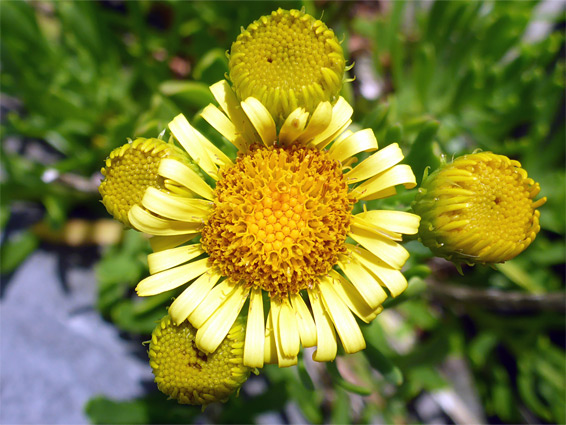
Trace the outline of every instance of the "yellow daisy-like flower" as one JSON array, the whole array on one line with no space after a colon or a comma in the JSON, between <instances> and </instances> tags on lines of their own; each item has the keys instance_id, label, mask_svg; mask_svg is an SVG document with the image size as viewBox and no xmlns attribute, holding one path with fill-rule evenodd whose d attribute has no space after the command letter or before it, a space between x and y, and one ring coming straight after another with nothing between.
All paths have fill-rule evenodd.
<instances>
[{"instance_id":1,"label":"yellow daisy-like flower","mask_svg":"<svg viewBox=\"0 0 566 425\"><path fill-rule=\"evenodd\" d=\"M343 81L345 69L345 62L342 48L333 31L322 22L301 11L279 9L266 16L262 17L248 26L232 45L229 58L229 77L240 101L252 96L263 103L280 125L290 113L300 106L312 113L320 102L337 100Z\"/></svg>"},{"instance_id":2,"label":"yellow daisy-like flower","mask_svg":"<svg viewBox=\"0 0 566 425\"><path fill-rule=\"evenodd\" d=\"M540 229L539 220L540 212L536 209L546 203L546 198L533 200L540 191L540 185L529 178L519 162L502 155L497 155L490 152L483 152L460 157L440 168L424 179L412 209L422 217L419 233L420 240L438 256L443 257L456 263L465 263L472 265L478 263L499 263L512 259L526 249L532 242Z\"/></svg>"},{"instance_id":3,"label":"yellow daisy-like flower","mask_svg":"<svg viewBox=\"0 0 566 425\"><path fill-rule=\"evenodd\" d=\"M178 326L174 324L169 316L165 316L154 329L149 347L149 359L158 387L161 391L182 404L201 405L205 406L214 402L225 402L232 393L237 392L250 375L251 369L243 365L243 349L245 334L245 328L242 320L236 321L229 331L226 337L213 354L206 354L198 349L195 342L196 329L186 321Z\"/></svg>"},{"instance_id":4,"label":"yellow daisy-like flower","mask_svg":"<svg viewBox=\"0 0 566 425\"><path fill-rule=\"evenodd\" d=\"M300 345L318 347L313 356L316 361L332 361L337 353L336 330L346 352L352 353L365 348L365 342L354 315L366 322L372 321L382 309L381 305L388 295L397 296L406 289L407 282L400 270L410 254L398 243L404 234L416 234L420 217L409 213L392 211L367 211L354 215L350 213L355 202L384 198L396 194L395 185L415 186L415 178L410 166L398 164L404 156L396 143L376 152L353 168L357 153L377 151L377 142L372 130L350 131L352 108L342 97L333 105L323 101L311 115L301 108L294 110L278 131L270 112L254 97L240 103L225 80L210 87L221 108L210 105L201 114L208 122L238 148L239 154L235 163L179 115L169 125L172 134L199 166L216 184L214 189L182 162L169 158L162 159L157 172L163 178L192 192L192 199L152 187L147 188L140 205L131 207L128 217L134 228L152 235L153 252L148 258L151 276L140 282L136 289L140 296L154 295L192 282L170 306L169 313L176 324L187 320L197 329L196 344L205 353L213 354L249 299L243 364L261 368L265 362L288 366L296 364ZM201 242L185 244L198 234ZM266 318L263 313L266 300L270 307ZM348 243L348 237L360 245Z\"/></svg>"},{"instance_id":5,"label":"yellow daisy-like flower","mask_svg":"<svg viewBox=\"0 0 566 425\"><path fill-rule=\"evenodd\" d=\"M188 157L182 150L175 146L153 138L148 139L139 138L113 150L106 160L105 166L100 170L104 178L99 187L99 191L102 196L102 202L112 216L127 226L131 226L128 217L128 213L132 206L140 203L146 189L151 187L188 196L192 193L183 188L165 180L156 173L161 160L165 158L174 158L191 166Z\"/></svg>"}]
</instances>

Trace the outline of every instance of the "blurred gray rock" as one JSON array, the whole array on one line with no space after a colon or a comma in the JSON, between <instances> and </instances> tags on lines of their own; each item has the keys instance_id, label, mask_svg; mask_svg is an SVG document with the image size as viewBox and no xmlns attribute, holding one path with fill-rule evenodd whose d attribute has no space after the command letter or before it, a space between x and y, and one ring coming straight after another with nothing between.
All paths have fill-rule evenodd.
<instances>
[{"instance_id":1,"label":"blurred gray rock","mask_svg":"<svg viewBox=\"0 0 566 425\"><path fill-rule=\"evenodd\" d=\"M121 339L116 329L102 319L94 308L96 285L94 273L90 267L71 266L61 274L61 257L57 253L38 250L26 260L5 285L0 303L0 423L5 424L76 424L89 423L84 413L84 405L92 396L101 395L116 399L131 399L144 393L143 382L151 382L153 378L147 361L141 356L139 343Z\"/></svg>"}]
</instances>

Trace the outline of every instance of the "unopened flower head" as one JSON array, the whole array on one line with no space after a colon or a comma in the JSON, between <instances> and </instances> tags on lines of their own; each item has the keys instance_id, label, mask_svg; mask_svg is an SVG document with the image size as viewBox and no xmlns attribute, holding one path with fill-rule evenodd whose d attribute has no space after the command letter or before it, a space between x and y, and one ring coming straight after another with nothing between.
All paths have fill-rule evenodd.
<instances>
[{"instance_id":1,"label":"unopened flower head","mask_svg":"<svg viewBox=\"0 0 566 425\"><path fill-rule=\"evenodd\" d=\"M241 320L236 321L231 327L224 339L213 353L205 353L199 350L195 341L196 329L187 321L176 326L169 316L165 316L153 331L149 349L149 359L159 390L182 404L201 405L205 406L214 402L225 402L231 394L239 390L242 384L248 379L251 369L243 365L243 349L245 334L245 328Z\"/></svg>"},{"instance_id":2,"label":"unopened flower head","mask_svg":"<svg viewBox=\"0 0 566 425\"><path fill-rule=\"evenodd\" d=\"M461 156L449 164L445 164L429 176L425 178L415 200L413 210L422 217L419 233L420 240L432 250L435 255L448 259L456 263L466 263L472 265L478 263L500 263L514 258L531 244L540 229L539 221L540 213L537 208L545 203L546 199L533 200L540 191L540 186L527 176L527 172L522 168L520 163L505 156L486 152Z\"/></svg>"},{"instance_id":3,"label":"unopened flower head","mask_svg":"<svg viewBox=\"0 0 566 425\"><path fill-rule=\"evenodd\" d=\"M345 62L342 48L333 31L322 22L301 11L279 9L270 15L262 17L248 26L231 46L229 65L229 77L240 100L244 100L251 96L260 100L267 108L277 122L281 124L290 113L298 107L302 107L312 114L319 102L336 100L341 89L345 70Z\"/></svg>"},{"instance_id":4,"label":"unopened flower head","mask_svg":"<svg viewBox=\"0 0 566 425\"><path fill-rule=\"evenodd\" d=\"M175 192L189 193L182 188L168 182L158 174L159 166L163 158L173 158L188 164L189 160L186 154L181 150L173 145L158 139L149 139L139 138L117 148L110 153L101 172L104 178L99 187L99 191L102 196L102 201L109 213L115 218L127 226L131 226L128 217L128 213L133 205L139 205L145 192L148 187Z\"/></svg>"}]
</instances>

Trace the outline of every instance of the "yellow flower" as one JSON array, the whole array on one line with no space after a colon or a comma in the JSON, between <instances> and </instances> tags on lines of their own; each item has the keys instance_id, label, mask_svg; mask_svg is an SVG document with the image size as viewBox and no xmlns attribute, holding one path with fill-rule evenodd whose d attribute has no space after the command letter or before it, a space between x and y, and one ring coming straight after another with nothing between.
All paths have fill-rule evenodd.
<instances>
[{"instance_id":1,"label":"yellow flower","mask_svg":"<svg viewBox=\"0 0 566 425\"><path fill-rule=\"evenodd\" d=\"M213 354L249 299L243 364L261 368L265 362L288 366L296 364L300 345L318 347L313 356L316 361L332 361L337 353L336 330L347 354L365 349L365 342L354 315L366 322L372 321L382 309L381 305L388 295L398 296L408 284L400 270L410 254L398 243L404 234L416 234L420 217L409 213L392 211L367 211L351 215L354 202L384 198L396 194L395 185L415 186L415 178L409 166L398 164L404 158L398 144L393 144L376 152L353 168L358 153L377 151L377 142L372 130L350 131L352 108L342 97L333 105L323 101L311 115L301 108L294 110L278 131L271 115L257 99L251 97L240 103L225 80L210 87L221 108L209 104L201 116L238 148L238 159L234 162L179 115L169 125L172 134L194 161L216 184L214 189L182 162L169 158L162 159L157 172L162 178L193 193L193 199L148 186L140 204L131 207L128 217L134 228L152 235L153 253L147 256L151 275L135 288L140 296L155 295L192 282L171 305L169 313L176 324L187 320L197 329L196 344L205 353ZM263 311L266 300L270 308L266 318ZM189 243L199 233L200 243ZM355 246L347 241L348 237L361 245Z\"/></svg>"},{"instance_id":2,"label":"yellow flower","mask_svg":"<svg viewBox=\"0 0 566 425\"><path fill-rule=\"evenodd\" d=\"M157 139L139 138L113 150L106 160L105 165L101 170L104 178L99 187L99 191L102 196L102 201L109 213L115 218L127 226L131 226L128 219L128 212L132 206L140 203L146 189L150 187L190 196L190 193L183 188L165 180L156 173L162 158L174 158L189 165L190 161L185 153L177 147Z\"/></svg>"},{"instance_id":3,"label":"yellow flower","mask_svg":"<svg viewBox=\"0 0 566 425\"><path fill-rule=\"evenodd\" d=\"M343 51L333 31L322 22L301 11L280 9L262 17L248 26L232 45L229 58L229 76L239 100L245 100L252 95L263 103L280 125L288 115L298 107L304 107L310 114L314 111L319 102L326 101L334 102L338 97L343 81L345 66Z\"/></svg>"},{"instance_id":4,"label":"yellow flower","mask_svg":"<svg viewBox=\"0 0 566 425\"><path fill-rule=\"evenodd\" d=\"M443 166L424 179L412 209L422 217L419 233L420 240L438 256L443 257L456 263L465 263L472 265L478 263L499 263L512 259L526 249L532 242L540 229L539 220L540 212L536 209L546 203L546 197L534 202L534 198L540 191L540 185L529 178L519 162L490 152L484 152L463 156Z\"/></svg>"},{"instance_id":5,"label":"yellow flower","mask_svg":"<svg viewBox=\"0 0 566 425\"><path fill-rule=\"evenodd\" d=\"M239 390L242 384L248 379L251 369L243 365L243 348L245 332L241 319L235 322L224 339L214 353L210 354L204 353L197 348L195 342L196 329L186 321L176 327L169 316L165 316L154 329L149 348L150 363L159 389L182 404L201 405L205 406L213 402L225 402L232 393Z\"/></svg>"}]
</instances>

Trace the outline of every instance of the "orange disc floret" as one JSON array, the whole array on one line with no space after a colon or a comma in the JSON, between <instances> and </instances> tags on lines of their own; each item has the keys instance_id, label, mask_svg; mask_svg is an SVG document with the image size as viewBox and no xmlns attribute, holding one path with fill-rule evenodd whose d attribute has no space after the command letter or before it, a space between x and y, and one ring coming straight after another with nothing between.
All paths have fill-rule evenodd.
<instances>
[{"instance_id":1,"label":"orange disc floret","mask_svg":"<svg viewBox=\"0 0 566 425\"><path fill-rule=\"evenodd\" d=\"M240 156L234 166L224 172L215 189L216 196L215 207L202 232L202 244L213 264L219 267L223 274L235 281L242 280L253 286L262 288L272 295L294 293L312 286L315 278L328 272L337 261L339 254L345 253L344 241L349 230L351 212L354 201L348 194L348 185L343 177L340 163L329 158L324 151L297 146L288 148L265 148L253 147L248 154Z\"/></svg>"}]
</instances>

